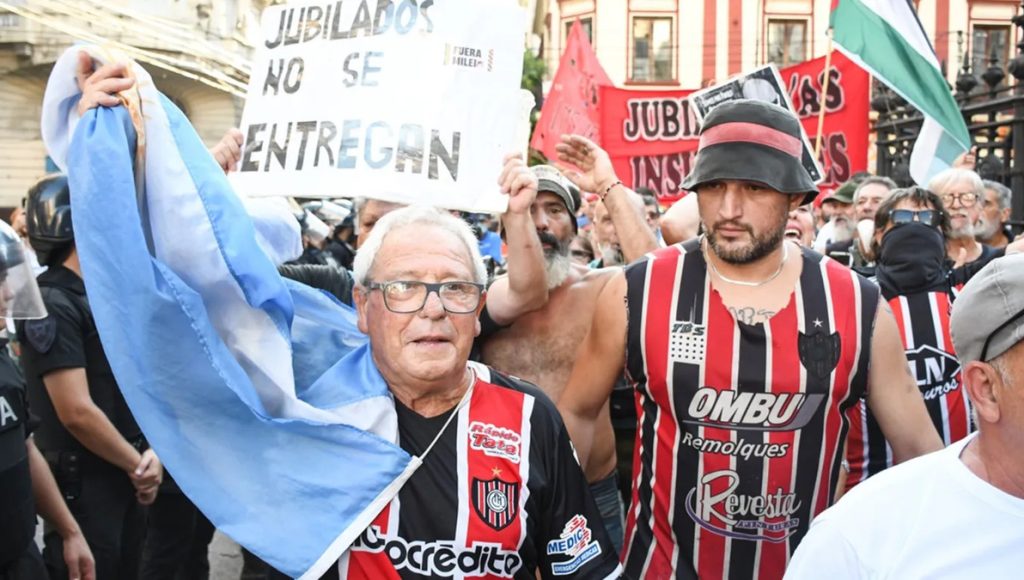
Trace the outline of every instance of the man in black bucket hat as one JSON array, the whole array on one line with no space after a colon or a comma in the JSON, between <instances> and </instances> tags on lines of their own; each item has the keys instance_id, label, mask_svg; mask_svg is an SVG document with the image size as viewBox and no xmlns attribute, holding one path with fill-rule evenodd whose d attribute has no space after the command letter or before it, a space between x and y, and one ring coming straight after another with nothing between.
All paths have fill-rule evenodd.
<instances>
[{"instance_id":1,"label":"man in black bucket hat","mask_svg":"<svg viewBox=\"0 0 1024 580\"><path fill-rule=\"evenodd\" d=\"M695 167L682 186L695 192L706 235L653 252L610 280L599 298L591 330L577 354L577 361L559 405L583 466L590 458L593 421L624 365L635 384L638 414L638 462L626 530L625 575L630 578L779 577L813 517L831 503L838 486L851 407L864 392L899 462L942 447L907 364L893 315L879 298L878 288L835 262L783 238L789 212L810 200L817 190L800 161L801 126L789 111L758 101L737 101L716 107L704 120Z\"/></svg>"},{"instance_id":2,"label":"man in black bucket hat","mask_svg":"<svg viewBox=\"0 0 1024 580\"><path fill-rule=\"evenodd\" d=\"M697 161L693 170L683 181L680 188L695 191L702 184L721 179L745 180L762 184L778 192L801 196L799 205L811 203L819 191L801 162L803 147L801 126L795 116L786 109L762 101L740 100L719 105L706 118L701 130Z\"/></svg>"}]
</instances>

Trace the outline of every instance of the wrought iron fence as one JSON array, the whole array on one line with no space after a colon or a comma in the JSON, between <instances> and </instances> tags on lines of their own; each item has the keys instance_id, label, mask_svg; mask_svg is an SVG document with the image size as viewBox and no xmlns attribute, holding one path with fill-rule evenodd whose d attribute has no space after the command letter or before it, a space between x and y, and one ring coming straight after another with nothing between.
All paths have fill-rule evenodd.
<instances>
[{"instance_id":1,"label":"wrought iron fence","mask_svg":"<svg viewBox=\"0 0 1024 580\"><path fill-rule=\"evenodd\" d=\"M1024 37L1017 44L1017 54L1003 68L996 54L991 55L989 68L977 75L970 68L969 51L964 51L963 65L956 80L955 95L977 150L976 170L983 178L1005 183L1013 192L1011 220L1016 226L1024 226L1024 81ZM911 149L920 131L923 119L920 113L899 96L880 83L876 83L871 106L878 114L875 126L878 174L888 176L901 185L910 185L909 162ZM1024 30L1024 11L1011 19L1014 25Z\"/></svg>"}]
</instances>

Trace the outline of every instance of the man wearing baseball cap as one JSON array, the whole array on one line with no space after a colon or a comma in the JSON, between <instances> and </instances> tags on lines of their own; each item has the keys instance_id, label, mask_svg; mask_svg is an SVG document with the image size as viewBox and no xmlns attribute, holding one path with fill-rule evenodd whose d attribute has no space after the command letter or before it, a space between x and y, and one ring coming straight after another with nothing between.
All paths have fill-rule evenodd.
<instances>
[{"instance_id":1,"label":"man wearing baseball cap","mask_svg":"<svg viewBox=\"0 0 1024 580\"><path fill-rule=\"evenodd\" d=\"M1024 255L1016 254L992 261L966 284L953 306L951 318L952 339L959 357L964 386L972 402L978 427L977 433L934 453L886 471L855 488L834 507L819 516L794 558L785 578L862 578L867 576L893 578L1007 578L1020 576L1024 537L1024 395Z\"/></svg>"},{"instance_id":2,"label":"man wearing baseball cap","mask_svg":"<svg viewBox=\"0 0 1024 580\"><path fill-rule=\"evenodd\" d=\"M830 504L838 483L850 407L864 391L899 462L942 447L907 365L892 313L880 303L878 288L835 262L783 238L789 212L814 198L817 189L801 163L801 125L791 112L765 102L742 100L718 105L704 120L694 169L680 187L695 192L705 235L654 252L610 280L599 298L593 322L559 406L583 465L591 454L592 421L624 364L635 385L638 412L638 455L623 558L625 574L631 578L742 578L779 577L814 517Z\"/></svg>"}]
</instances>

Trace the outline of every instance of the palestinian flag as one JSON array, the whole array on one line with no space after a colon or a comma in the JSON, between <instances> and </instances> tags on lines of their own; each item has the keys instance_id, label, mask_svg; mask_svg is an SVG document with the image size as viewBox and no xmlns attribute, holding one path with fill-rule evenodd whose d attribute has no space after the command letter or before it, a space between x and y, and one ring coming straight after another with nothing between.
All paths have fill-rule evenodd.
<instances>
[{"instance_id":1,"label":"palestinian flag","mask_svg":"<svg viewBox=\"0 0 1024 580\"><path fill-rule=\"evenodd\" d=\"M950 166L955 159L970 148L970 134L944 77L932 46L918 18L912 0L833 0L830 18L835 43L843 53L906 100L923 114L925 119L911 155L910 174L917 183L926 184L931 177Z\"/></svg>"}]
</instances>

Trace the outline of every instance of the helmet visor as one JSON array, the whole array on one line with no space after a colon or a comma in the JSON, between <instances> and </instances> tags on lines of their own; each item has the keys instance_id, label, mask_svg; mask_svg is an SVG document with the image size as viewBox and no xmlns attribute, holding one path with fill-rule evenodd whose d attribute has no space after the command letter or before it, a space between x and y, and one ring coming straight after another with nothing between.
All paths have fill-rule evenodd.
<instances>
[{"instance_id":1,"label":"helmet visor","mask_svg":"<svg viewBox=\"0 0 1024 580\"><path fill-rule=\"evenodd\" d=\"M31 264L25 258L25 249L19 240L0 243L0 316L16 319L39 319L47 316Z\"/></svg>"}]
</instances>

